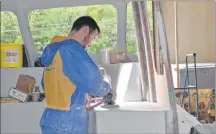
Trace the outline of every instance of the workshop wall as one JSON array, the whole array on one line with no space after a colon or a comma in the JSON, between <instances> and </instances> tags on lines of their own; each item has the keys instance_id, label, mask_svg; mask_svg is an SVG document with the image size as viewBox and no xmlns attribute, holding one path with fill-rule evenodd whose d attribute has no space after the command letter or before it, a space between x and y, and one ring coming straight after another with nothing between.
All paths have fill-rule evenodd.
<instances>
[{"instance_id":1,"label":"workshop wall","mask_svg":"<svg viewBox=\"0 0 216 134\"><path fill-rule=\"evenodd\" d=\"M214 62L215 56L215 39L216 41L215 29L216 25L215 20L216 13L214 8L216 7L213 0L211 1L196 1L189 0L185 1L178 1L177 3L178 13L178 31L179 53L179 61L180 63L184 63L186 54L193 53L197 53L197 62ZM163 10L168 40L170 53L171 62L175 64L175 36L174 21L175 23L174 16L174 2L172 1L163 1Z\"/></svg>"}]
</instances>

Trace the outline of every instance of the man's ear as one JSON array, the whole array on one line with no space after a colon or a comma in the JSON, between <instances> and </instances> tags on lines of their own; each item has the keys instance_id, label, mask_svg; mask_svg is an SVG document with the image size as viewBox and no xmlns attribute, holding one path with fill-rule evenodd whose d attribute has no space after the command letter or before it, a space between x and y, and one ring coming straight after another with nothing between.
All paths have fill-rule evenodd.
<instances>
[{"instance_id":1,"label":"man's ear","mask_svg":"<svg viewBox=\"0 0 216 134\"><path fill-rule=\"evenodd\" d=\"M82 28L85 35L88 35L90 31L89 27L87 26L83 26L83 28Z\"/></svg>"}]
</instances>

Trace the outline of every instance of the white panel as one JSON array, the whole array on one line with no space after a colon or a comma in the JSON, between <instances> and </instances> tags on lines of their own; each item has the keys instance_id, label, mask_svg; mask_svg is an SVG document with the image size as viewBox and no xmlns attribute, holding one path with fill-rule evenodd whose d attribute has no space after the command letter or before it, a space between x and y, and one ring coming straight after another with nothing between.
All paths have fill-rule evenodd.
<instances>
[{"instance_id":1,"label":"white panel","mask_svg":"<svg viewBox=\"0 0 216 134\"><path fill-rule=\"evenodd\" d=\"M125 94L123 96L124 100L127 101L141 101L141 89L139 77L139 67L138 63L123 63L125 64L120 64L108 65L104 66L105 69L107 73L111 77L112 81L112 85L114 89L120 90L124 90ZM21 69L15 68L9 68L7 69L1 69L1 97L8 97L8 94L11 87L15 87L19 76L19 74L26 74L36 78L36 85L40 86L40 89L42 89L41 85L41 81L43 72L43 68L19 68ZM121 89L121 85L128 85L124 87L126 89ZM124 76L119 77L120 74L123 74ZM98 61L100 60L98 59L94 59ZM119 89L116 89L118 85ZM125 74L128 73L127 77ZM120 96L123 94L119 94Z\"/></svg>"},{"instance_id":2,"label":"white panel","mask_svg":"<svg viewBox=\"0 0 216 134\"><path fill-rule=\"evenodd\" d=\"M126 101L141 101L142 99L141 95L141 91L140 74L139 64L137 63L123 63L121 64L113 64L103 65L104 69L105 67L106 72L112 79L112 86L114 90L117 90L117 101L121 101L119 102Z\"/></svg>"},{"instance_id":3,"label":"white panel","mask_svg":"<svg viewBox=\"0 0 216 134\"><path fill-rule=\"evenodd\" d=\"M181 107L178 105L177 104L178 119L179 124L179 128L180 134L189 134L191 127L193 127L195 125L200 125L202 124L198 121L197 121L196 117L195 117L191 115L187 112Z\"/></svg>"},{"instance_id":4,"label":"white panel","mask_svg":"<svg viewBox=\"0 0 216 134\"><path fill-rule=\"evenodd\" d=\"M64 7L81 6L90 5L107 4L115 4L116 2L116 0L108 0L110 1L104 0L71 0L63 0L59 1L47 0L46 1L42 0L36 0L38 1L32 0L1 0L2 2L2 7L4 7L4 10L8 10L13 9L14 5L19 4L23 10L27 11L39 9L51 8ZM119 0L117 1L119 2L123 2L125 1Z\"/></svg>"},{"instance_id":5,"label":"white panel","mask_svg":"<svg viewBox=\"0 0 216 134\"><path fill-rule=\"evenodd\" d=\"M1 134L19 134L17 133L24 134L28 134L35 133L40 134L40 127L39 125L40 119L44 109L44 104L43 102L39 103L40 102L36 102L34 103L17 103L5 104L1 104Z\"/></svg>"},{"instance_id":6,"label":"white panel","mask_svg":"<svg viewBox=\"0 0 216 134\"><path fill-rule=\"evenodd\" d=\"M166 108L161 105L154 103L143 102L139 102L135 103L128 103L120 104L120 107L118 108L105 109L101 108L100 107L95 109L96 110L90 114L95 116L97 118L93 118L90 123L96 123L95 129L91 128L92 132L90 130L90 133L104 134L110 133L108 134L118 134L122 133L127 134L133 134L137 133L142 134L157 134L166 133L166 115L165 117Z\"/></svg>"},{"instance_id":7,"label":"white panel","mask_svg":"<svg viewBox=\"0 0 216 134\"><path fill-rule=\"evenodd\" d=\"M22 11L21 5L18 5L17 11L16 13L19 26L22 37L25 47L27 51L27 58L29 62L31 67L34 67L34 63L37 57L36 47L33 41L32 36L32 35L29 23L28 16L28 12L27 12L23 10Z\"/></svg>"},{"instance_id":8,"label":"white panel","mask_svg":"<svg viewBox=\"0 0 216 134\"><path fill-rule=\"evenodd\" d=\"M215 86L215 64L213 63L197 63L197 80L198 88L201 89L213 89ZM179 65L180 73L180 87L184 87L185 78L186 72L186 66L185 64L181 64ZM194 85L195 79L194 67L193 64L189 64L189 75L190 85ZM173 65L172 66L174 72L173 77L175 82L173 83L176 83L176 76L175 78L176 73L175 69L176 67L177 66Z\"/></svg>"},{"instance_id":9,"label":"white panel","mask_svg":"<svg viewBox=\"0 0 216 134\"><path fill-rule=\"evenodd\" d=\"M126 38L126 27L127 23L126 25L127 19L127 6L125 2L124 4L124 1L121 3L116 4L117 10L117 15L118 13L117 17L118 19L117 23L118 21L117 30L117 46L115 46L115 50L118 51L127 51Z\"/></svg>"}]
</instances>

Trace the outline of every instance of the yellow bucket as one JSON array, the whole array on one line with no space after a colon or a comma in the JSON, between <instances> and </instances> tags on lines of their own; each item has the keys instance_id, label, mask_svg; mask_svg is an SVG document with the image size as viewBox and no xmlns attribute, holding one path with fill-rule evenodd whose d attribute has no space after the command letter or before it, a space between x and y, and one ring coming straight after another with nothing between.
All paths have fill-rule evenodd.
<instances>
[{"instance_id":1,"label":"yellow bucket","mask_svg":"<svg viewBox=\"0 0 216 134\"><path fill-rule=\"evenodd\" d=\"M12 43L14 44L2 44L0 45L1 49L1 68L21 68L23 64L23 46L22 44L18 44Z\"/></svg>"}]
</instances>

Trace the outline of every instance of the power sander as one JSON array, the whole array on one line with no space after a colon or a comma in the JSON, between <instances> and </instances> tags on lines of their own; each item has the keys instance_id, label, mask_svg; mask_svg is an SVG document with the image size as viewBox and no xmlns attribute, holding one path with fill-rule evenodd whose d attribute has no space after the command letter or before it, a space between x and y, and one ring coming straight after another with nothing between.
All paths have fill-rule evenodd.
<instances>
[{"instance_id":1,"label":"power sander","mask_svg":"<svg viewBox=\"0 0 216 134\"><path fill-rule=\"evenodd\" d=\"M118 107L120 106L116 104L114 100L112 100L113 94L112 93L108 93L107 95L103 97L103 104L100 106L103 108L113 108Z\"/></svg>"}]
</instances>

